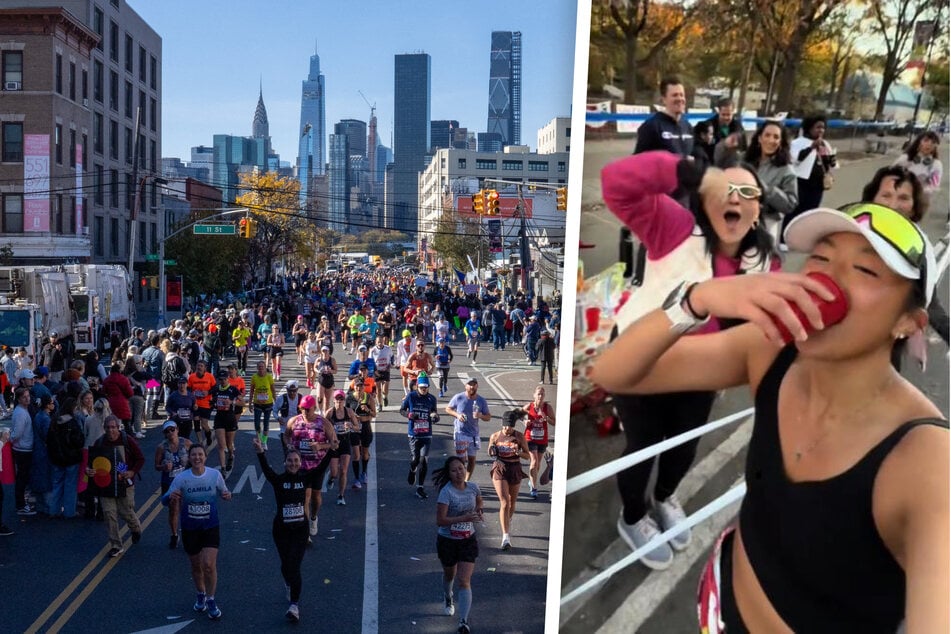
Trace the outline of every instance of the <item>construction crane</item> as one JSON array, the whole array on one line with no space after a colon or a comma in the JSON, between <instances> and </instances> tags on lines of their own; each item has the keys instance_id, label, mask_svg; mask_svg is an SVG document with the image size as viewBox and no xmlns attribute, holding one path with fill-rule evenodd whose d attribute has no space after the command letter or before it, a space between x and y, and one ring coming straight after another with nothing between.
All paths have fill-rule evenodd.
<instances>
[{"instance_id":1,"label":"construction crane","mask_svg":"<svg viewBox=\"0 0 951 634\"><path fill-rule=\"evenodd\" d=\"M377 131L377 122L375 112L376 105L375 102L371 105L366 96L358 88L358 92L370 109L370 115L368 129L367 157L371 174L373 175L372 179L374 183L381 182L381 174L377 174L376 163L376 147L379 142Z\"/></svg>"},{"instance_id":2,"label":"construction crane","mask_svg":"<svg viewBox=\"0 0 951 634\"><path fill-rule=\"evenodd\" d=\"M366 96L362 92L359 88L357 92L358 92L365 102L370 109L370 118L371 120L375 118L375 112L376 104L373 102L372 106Z\"/></svg>"}]
</instances>

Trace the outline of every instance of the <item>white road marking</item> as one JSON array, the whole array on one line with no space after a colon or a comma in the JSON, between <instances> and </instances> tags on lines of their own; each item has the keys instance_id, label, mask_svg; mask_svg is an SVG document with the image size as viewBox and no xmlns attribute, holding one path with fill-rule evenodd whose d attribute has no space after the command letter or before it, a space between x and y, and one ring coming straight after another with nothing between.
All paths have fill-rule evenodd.
<instances>
[{"instance_id":1,"label":"white road marking","mask_svg":"<svg viewBox=\"0 0 951 634\"><path fill-rule=\"evenodd\" d=\"M177 623L162 626L145 630L135 631L131 634L173 634L183 629L194 622L194 618L189 620Z\"/></svg>"},{"instance_id":2,"label":"white road marking","mask_svg":"<svg viewBox=\"0 0 951 634\"><path fill-rule=\"evenodd\" d=\"M231 491L234 494L240 493L247 481L250 485L253 493L260 494L266 482L266 478L263 473L258 474L258 470L256 466L252 465L248 465L243 472L237 483Z\"/></svg>"},{"instance_id":3,"label":"white road marking","mask_svg":"<svg viewBox=\"0 0 951 634\"><path fill-rule=\"evenodd\" d=\"M362 630L362 634L377 634L379 625L379 566L377 477L376 470L376 456L369 460L367 467L368 481L365 487L367 503L365 525L365 555ZM376 420L371 421L371 430L376 434Z\"/></svg>"}]
</instances>

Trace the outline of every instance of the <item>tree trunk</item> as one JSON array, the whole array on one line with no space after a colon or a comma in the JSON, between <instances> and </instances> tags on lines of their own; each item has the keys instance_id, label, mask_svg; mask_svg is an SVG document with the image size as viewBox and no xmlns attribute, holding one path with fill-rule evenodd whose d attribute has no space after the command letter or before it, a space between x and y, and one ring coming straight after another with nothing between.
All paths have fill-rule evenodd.
<instances>
[{"instance_id":1,"label":"tree trunk","mask_svg":"<svg viewBox=\"0 0 951 634\"><path fill-rule=\"evenodd\" d=\"M782 64L778 74L778 89L776 103L774 110L779 111L792 111L795 97L796 79L802 56L803 47L808 34L801 22L790 42L789 46L783 53Z\"/></svg>"},{"instance_id":2,"label":"tree trunk","mask_svg":"<svg viewBox=\"0 0 951 634\"><path fill-rule=\"evenodd\" d=\"M874 117L876 121L882 120L884 111L885 104L887 100L888 92L896 77L897 73L889 72L888 68L886 68L882 78L882 82L876 104L875 115Z\"/></svg>"},{"instance_id":3,"label":"tree trunk","mask_svg":"<svg viewBox=\"0 0 951 634\"><path fill-rule=\"evenodd\" d=\"M637 66L636 57L638 46L638 33L630 33L625 35L625 58L624 87L625 99L626 103L631 104L635 103L636 98L637 80Z\"/></svg>"}]
</instances>

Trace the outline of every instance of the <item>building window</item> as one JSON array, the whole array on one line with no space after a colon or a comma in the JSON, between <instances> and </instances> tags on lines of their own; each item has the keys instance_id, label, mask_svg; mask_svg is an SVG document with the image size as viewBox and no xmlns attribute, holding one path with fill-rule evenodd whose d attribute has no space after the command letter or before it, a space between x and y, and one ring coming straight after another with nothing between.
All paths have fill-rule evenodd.
<instances>
[{"instance_id":1,"label":"building window","mask_svg":"<svg viewBox=\"0 0 951 634\"><path fill-rule=\"evenodd\" d=\"M476 170L493 170L497 169L497 161L493 159L476 159Z\"/></svg>"},{"instance_id":2,"label":"building window","mask_svg":"<svg viewBox=\"0 0 951 634\"><path fill-rule=\"evenodd\" d=\"M77 139L75 130L71 129L70 132L70 148L69 163L71 167L76 167L76 141Z\"/></svg>"},{"instance_id":3,"label":"building window","mask_svg":"<svg viewBox=\"0 0 951 634\"><path fill-rule=\"evenodd\" d=\"M81 152L82 164L83 168L88 168L89 163L88 158L88 138L86 134L83 134L81 138Z\"/></svg>"},{"instance_id":4,"label":"building window","mask_svg":"<svg viewBox=\"0 0 951 634\"><path fill-rule=\"evenodd\" d=\"M99 113L94 113L93 132L93 138L94 152L100 155L103 153L103 116Z\"/></svg>"},{"instance_id":5,"label":"building window","mask_svg":"<svg viewBox=\"0 0 951 634\"><path fill-rule=\"evenodd\" d=\"M24 221L23 206L23 194L3 194L3 229L4 233L22 233Z\"/></svg>"},{"instance_id":6,"label":"building window","mask_svg":"<svg viewBox=\"0 0 951 634\"><path fill-rule=\"evenodd\" d=\"M118 73L114 71L110 71L110 109L114 111L118 112L119 96L119 78Z\"/></svg>"},{"instance_id":7,"label":"building window","mask_svg":"<svg viewBox=\"0 0 951 634\"><path fill-rule=\"evenodd\" d=\"M104 256L104 219L98 216L94 218L94 237L93 242L94 252L96 256Z\"/></svg>"},{"instance_id":8,"label":"building window","mask_svg":"<svg viewBox=\"0 0 951 634\"><path fill-rule=\"evenodd\" d=\"M157 100L154 98L150 98L150 108L149 117L150 121L149 126L152 131L157 131Z\"/></svg>"},{"instance_id":9,"label":"building window","mask_svg":"<svg viewBox=\"0 0 951 634\"><path fill-rule=\"evenodd\" d=\"M97 164L94 168L93 177L93 184L94 202L98 205L103 205L104 198L103 189L103 185L104 169L102 165Z\"/></svg>"},{"instance_id":10,"label":"building window","mask_svg":"<svg viewBox=\"0 0 951 634\"><path fill-rule=\"evenodd\" d=\"M104 15L102 10L98 7L94 7L93 16L93 29L99 36L99 41L97 44L97 49L101 51L103 50L104 30Z\"/></svg>"},{"instance_id":11,"label":"building window","mask_svg":"<svg viewBox=\"0 0 951 634\"><path fill-rule=\"evenodd\" d=\"M150 56L150 86L153 90L157 90L157 60L154 56Z\"/></svg>"},{"instance_id":12,"label":"building window","mask_svg":"<svg viewBox=\"0 0 951 634\"><path fill-rule=\"evenodd\" d=\"M23 55L22 51L4 51L2 57L2 70L4 83L9 82L16 82L20 83L22 88L23 72Z\"/></svg>"},{"instance_id":13,"label":"building window","mask_svg":"<svg viewBox=\"0 0 951 634\"><path fill-rule=\"evenodd\" d=\"M153 213L157 212L158 198L158 186L153 179L150 184L150 208Z\"/></svg>"},{"instance_id":14,"label":"building window","mask_svg":"<svg viewBox=\"0 0 951 634\"><path fill-rule=\"evenodd\" d=\"M119 175L118 170L112 169L110 172L110 206L117 209L119 205Z\"/></svg>"},{"instance_id":15,"label":"building window","mask_svg":"<svg viewBox=\"0 0 951 634\"><path fill-rule=\"evenodd\" d=\"M139 253L144 255L151 252L147 248L148 246L147 234L146 232L147 226L145 221L139 221L138 232L138 245Z\"/></svg>"},{"instance_id":16,"label":"building window","mask_svg":"<svg viewBox=\"0 0 951 634\"><path fill-rule=\"evenodd\" d=\"M93 99L101 104L103 100L103 64L99 61L94 61L93 69Z\"/></svg>"},{"instance_id":17,"label":"building window","mask_svg":"<svg viewBox=\"0 0 951 634\"><path fill-rule=\"evenodd\" d=\"M119 29L118 24L113 21L110 21L110 59L114 62L118 63L119 59Z\"/></svg>"},{"instance_id":18,"label":"building window","mask_svg":"<svg viewBox=\"0 0 951 634\"><path fill-rule=\"evenodd\" d=\"M145 122L144 118L147 114L146 107L146 96L144 91L139 91L139 109L138 115L139 119L138 123L143 129L145 126Z\"/></svg>"},{"instance_id":19,"label":"building window","mask_svg":"<svg viewBox=\"0 0 951 634\"><path fill-rule=\"evenodd\" d=\"M549 171L549 165L547 161L528 161L528 167L529 171Z\"/></svg>"},{"instance_id":20,"label":"building window","mask_svg":"<svg viewBox=\"0 0 951 634\"><path fill-rule=\"evenodd\" d=\"M157 223L153 222L150 225L150 236L151 236L149 253L157 252L158 248L158 242Z\"/></svg>"},{"instance_id":21,"label":"building window","mask_svg":"<svg viewBox=\"0 0 951 634\"><path fill-rule=\"evenodd\" d=\"M133 106L133 95L134 93L132 83L126 80L125 85L125 116L128 118L132 118L133 114L132 112Z\"/></svg>"},{"instance_id":22,"label":"building window","mask_svg":"<svg viewBox=\"0 0 951 634\"><path fill-rule=\"evenodd\" d=\"M81 89L83 104L86 105L88 101L88 71L83 69L81 77Z\"/></svg>"},{"instance_id":23,"label":"building window","mask_svg":"<svg viewBox=\"0 0 951 634\"><path fill-rule=\"evenodd\" d=\"M144 47L140 46L139 49L139 81L145 84L147 77L147 56L146 51Z\"/></svg>"},{"instance_id":24,"label":"building window","mask_svg":"<svg viewBox=\"0 0 951 634\"><path fill-rule=\"evenodd\" d=\"M70 196L70 205L69 216L66 222L69 234L74 236L77 232L76 221L77 196Z\"/></svg>"},{"instance_id":25,"label":"building window","mask_svg":"<svg viewBox=\"0 0 951 634\"><path fill-rule=\"evenodd\" d=\"M2 162L22 162L24 149L23 144L23 123L2 123Z\"/></svg>"},{"instance_id":26,"label":"building window","mask_svg":"<svg viewBox=\"0 0 951 634\"><path fill-rule=\"evenodd\" d=\"M126 156L125 159L126 163L131 164L133 163L133 151L132 132L131 128L125 127L125 152Z\"/></svg>"},{"instance_id":27,"label":"building window","mask_svg":"<svg viewBox=\"0 0 951 634\"><path fill-rule=\"evenodd\" d=\"M557 165L557 171L560 172L565 172L566 170L566 162L562 161L559 161Z\"/></svg>"},{"instance_id":28,"label":"building window","mask_svg":"<svg viewBox=\"0 0 951 634\"><path fill-rule=\"evenodd\" d=\"M155 140L150 140L150 150L149 154L150 170L153 172L157 172L157 146Z\"/></svg>"},{"instance_id":29,"label":"building window","mask_svg":"<svg viewBox=\"0 0 951 634\"><path fill-rule=\"evenodd\" d=\"M140 169L146 169L146 159L147 159L145 151L146 147L145 143L146 139L140 132L138 135L137 141L139 144L138 148L139 164Z\"/></svg>"},{"instance_id":30,"label":"building window","mask_svg":"<svg viewBox=\"0 0 951 634\"><path fill-rule=\"evenodd\" d=\"M55 91L62 96L63 93L63 73L62 64L63 60L62 55L58 54L55 57L54 67L55 85Z\"/></svg>"},{"instance_id":31,"label":"building window","mask_svg":"<svg viewBox=\"0 0 951 634\"><path fill-rule=\"evenodd\" d=\"M132 172L126 172L126 183L125 210L132 210L134 207L135 188Z\"/></svg>"},{"instance_id":32,"label":"building window","mask_svg":"<svg viewBox=\"0 0 951 634\"><path fill-rule=\"evenodd\" d=\"M75 63L70 63L69 68L68 82L69 84L69 99L75 102L76 98L76 67Z\"/></svg>"},{"instance_id":33,"label":"building window","mask_svg":"<svg viewBox=\"0 0 951 634\"><path fill-rule=\"evenodd\" d=\"M119 222L118 218L110 218L110 252L112 256L119 256Z\"/></svg>"},{"instance_id":34,"label":"building window","mask_svg":"<svg viewBox=\"0 0 951 634\"><path fill-rule=\"evenodd\" d=\"M502 167L503 171L519 171L523 170L523 164L521 160L502 160Z\"/></svg>"},{"instance_id":35,"label":"building window","mask_svg":"<svg viewBox=\"0 0 951 634\"><path fill-rule=\"evenodd\" d=\"M130 73L134 71L134 59L133 61L134 45L133 38L129 34L125 33L125 69Z\"/></svg>"},{"instance_id":36,"label":"building window","mask_svg":"<svg viewBox=\"0 0 951 634\"><path fill-rule=\"evenodd\" d=\"M466 159L464 158L459 158L458 161L457 166L458 164L458 169L466 169Z\"/></svg>"},{"instance_id":37,"label":"building window","mask_svg":"<svg viewBox=\"0 0 951 634\"><path fill-rule=\"evenodd\" d=\"M62 234L64 226L63 211L63 198L62 194L58 194L54 199L54 208L52 212L52 216L53 220L51 229L56 233Z\"/></svg>"},{"instance_id":38,"label":"building window","mask_svg":"<svg viewBox=\"0 0 951 634\"><path fill-rule=\"evenodd\" d=\"M113 120L110 120L110 158L117 160L119 159L119 127L117 122Z\"/></svg>"},{"instance_id":39,"label":"building window","mask_svg":"<svg viewBox=\"0 0 951 634\"><path fill-rule=\"evenodd\" d=\"M566 127L565 134L566 138L570 138L571 134L571 129L569 126L567 129Z\"/></svg>"}]
</instances>

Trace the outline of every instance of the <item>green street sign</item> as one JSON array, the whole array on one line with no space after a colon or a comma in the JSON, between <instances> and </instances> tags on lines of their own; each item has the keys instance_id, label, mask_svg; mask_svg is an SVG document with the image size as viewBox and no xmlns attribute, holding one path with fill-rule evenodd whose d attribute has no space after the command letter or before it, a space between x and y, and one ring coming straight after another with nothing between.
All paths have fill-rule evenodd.
<instances>
[{"instance_id":1,"label":"green street sign","mask_svg":"<svg viewBox=\"0 0 951 634\"><path fill-rule=\"evenodd\" d=\"M164 262L166 266L173 266L177 264L177 261L173 259L166 259Z\"/></svg>"},{"instance_id":2,"label":"green street sign","mask_svg":"<svg viewBox=\"0 0 951 634\"><path fill-rule=\"evenodd\" d=\"M157 254L146 254L145 256L145 260L149 262L158 261L159 257Z\"/></svg>"},{"instance_id":3,"label":"green street sign","mask_svg":"<svg viewBox=\"0 0 951 634\"><path fill-rule=\"evenodd\" d=\"M210 235L236 235L236 228L234 224L197 224L193 226L193 234Z\"/></svg>"}]
</instances>

